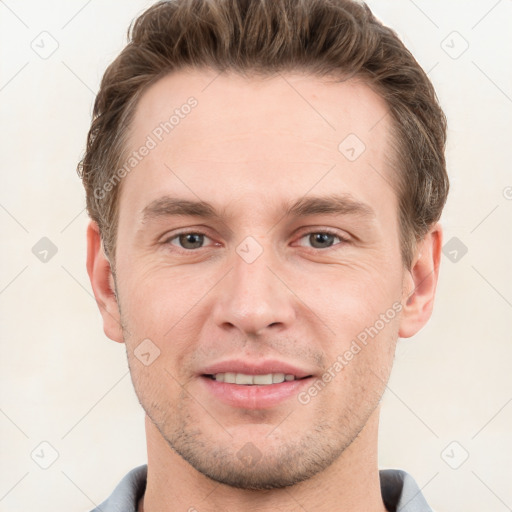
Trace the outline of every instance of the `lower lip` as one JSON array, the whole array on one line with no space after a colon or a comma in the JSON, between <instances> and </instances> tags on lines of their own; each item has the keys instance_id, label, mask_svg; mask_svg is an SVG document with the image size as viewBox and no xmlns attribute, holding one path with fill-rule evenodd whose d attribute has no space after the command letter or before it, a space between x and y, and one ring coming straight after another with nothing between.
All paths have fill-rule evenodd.
<instances>
[{"instance_id":1,"label":"lower lip","mask_svg":"<svg viewBox=\"0 0 512 512\"><path fill-rule=\"evenodd\" d=\"M285 381L280 383L265 385L240 385L222 382L214 380L209 377L201 376L201 380L212 394L224 403L233 407L248 409L260 409L267 408L278 405L285 400L297 395L301 388L309 385L312 377L291 381Z\"/></svg>"}]
</instances>

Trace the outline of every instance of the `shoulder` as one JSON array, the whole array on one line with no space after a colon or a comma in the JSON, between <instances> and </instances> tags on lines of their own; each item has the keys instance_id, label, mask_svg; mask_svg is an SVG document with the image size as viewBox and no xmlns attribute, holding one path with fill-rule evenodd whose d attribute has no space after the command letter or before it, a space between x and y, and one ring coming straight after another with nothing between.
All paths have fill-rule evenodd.
<instances>
[{"instance_id":1,"label":"shoulder","mask_svg":"<svg viewBox=\"0 0 512 512\"><path fill-rule=\"evenodd\" d=\"M383 502L390 512L394 512L398 510L401 512L434 512L425 499L418 485L412 476L404 470L396 469L381 469L379 472Z\"/></svg>"},{"instance_id":2,"label":"shoulder","mask_svg":"<svg viewBox=\"0 0 512 512\"><path fill-rule=\"evenodd\" d=\"M90 512L137 512L137 505L138 501L145 491L147 475L147 464L135 468L125 475L115 488L111 495L103 502Z\"/></svg>"}]
</instances>

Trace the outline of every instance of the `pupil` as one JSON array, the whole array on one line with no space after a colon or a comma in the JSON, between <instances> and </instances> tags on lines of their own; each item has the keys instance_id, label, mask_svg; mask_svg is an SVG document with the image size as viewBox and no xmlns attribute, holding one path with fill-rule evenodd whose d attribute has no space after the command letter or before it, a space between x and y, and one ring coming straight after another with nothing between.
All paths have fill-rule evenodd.
<instances>
[{"instance_id":1,"label":"pupil","mask_svg":"<svg viewBox=\"0 0 512 512\"><path fill-rule=\"evenodd\" d=\"M312 244L315 248L315 245L318 241L321 245L323 243L327 243L327 247L328 246L332 245L333 240L331 239L335 236L328 233L317 233L310 236L314 237L312 239Z\"/></svg>"},{"instance_id":2,"label":"pupil","mask_svg":"<svg viewBox=\"0 0 512 512\"><path fill-rule=\"evenodd\" d=\"M199 234L186 234L180 236L180 242L183 247L187 249L199 248L200 247L202 243L202 239L203 235Z\"/></svg>"}]
</instances>

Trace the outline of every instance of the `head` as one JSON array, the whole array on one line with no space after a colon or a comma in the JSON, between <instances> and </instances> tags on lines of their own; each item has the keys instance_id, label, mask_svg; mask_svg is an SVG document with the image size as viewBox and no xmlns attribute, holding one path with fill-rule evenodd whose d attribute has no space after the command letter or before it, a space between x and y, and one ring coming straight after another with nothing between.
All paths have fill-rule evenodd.
<instances>
[{"instance_id":1,"label":"head","mask_svg":"<svg viewBox=\"0 0 512 512\"><path fill-rule=\"evenodd\" d=\"M222 483L250 489L280 487L306 480L329 466L347 450L377 409L390 373L397 338L414 335L431 315L442 239L438 222L448 190L444 156L446 121L427 76L393 31L376 20L365 5L345 0L275 1L215 0L159 2L140 16L129 31L129 43L104 74L96 101L85 155L78 168L87 192L87 208L92 220L88 232L88 270L109 338L125 343L133 383L142 406L167 445L200 472ZM228 404L212 395L209 366L235 359L253 363L275 360L288 363L307 376L290 397L268 406ZM242 451L255 450L257 463L247 465Z\"/></svg>"}]
</instances>

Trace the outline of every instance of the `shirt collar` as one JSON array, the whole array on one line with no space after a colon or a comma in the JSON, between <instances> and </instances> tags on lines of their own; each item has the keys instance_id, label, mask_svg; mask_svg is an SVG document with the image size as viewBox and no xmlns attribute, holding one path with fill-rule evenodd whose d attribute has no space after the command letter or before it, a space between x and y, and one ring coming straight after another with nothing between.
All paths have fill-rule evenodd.
<instances>
[{"instance_id":1,"label":"shirt collar","mask_svg":"<svg viewBox=\"0 0 512 512\"><path fill-rule=\"evenodd\" d=\"M413 477L403 470L387 469L379 470L382 497L385 505L389 512L433 512L427 503ZM109 498L91 512L137 512L138 502L145 492L147 476L147 464L132 469L118 484Z\"/></svg>"}]
</instances>

